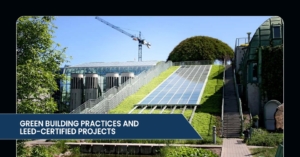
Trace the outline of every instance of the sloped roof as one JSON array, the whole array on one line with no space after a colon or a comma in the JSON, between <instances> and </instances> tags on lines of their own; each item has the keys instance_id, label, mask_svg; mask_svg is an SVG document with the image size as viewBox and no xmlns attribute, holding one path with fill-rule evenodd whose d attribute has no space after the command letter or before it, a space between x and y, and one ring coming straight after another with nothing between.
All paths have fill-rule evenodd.
<instances>
[{"instance_id":1,"label":"sloped roof","mask_svg":"<svg viewBox=\"0 0 300 157\"><path fill-rule=\"evenodd\" d=\"M129 66L152 66L156 65L158 61L147 61L137 62L131 61L133 62L128 61L130 62L93 62L85 63L81 64L68 67L68 68L79 67L112 67Z\"/></svg>"}]
</instances>

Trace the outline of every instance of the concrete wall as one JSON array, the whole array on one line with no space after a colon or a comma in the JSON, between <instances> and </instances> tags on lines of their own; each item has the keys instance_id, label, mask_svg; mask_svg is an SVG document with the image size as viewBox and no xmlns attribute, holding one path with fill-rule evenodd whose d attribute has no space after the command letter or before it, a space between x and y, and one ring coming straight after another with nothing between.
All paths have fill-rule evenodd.
<instances>
[{"instance_id":1,"label":"concrete wall","mask_svg":"<svg viewBox=\"0 0 300 157\"><path fill-rule=\"evenodd\" d=\"M98 93L98 89L93 89L89 88L91 89L85 89L85 101L86 101L90 99L97 99Z\"/></svg>"},{"instance_id":2,"label":"concrete wall","mask_svg":"<svg viewBox=\"0 0 300 157\"><path fill-rule=\"evenodd\" d=\"M251 110L251 112L252 116L259 115L259 108L260 104L259 97L259 87L257 85L253 84L247 84L247 92L248 102L248 106Z\"/></svg>"},{"instance_id":3,"label":"concrete wall","mask_svg":"<svg viewBox=\"0 0 300 157\"><path fill-rule=\"evenodd\" d=\"M119 154L138 155L154 155L159 153L159 149L162 148L157 146L150 147L152 146L131 146L113 145L92 145L94 146L88 145L81 145L80 148L80 152L85 153L92 153L111 154ZM75 146L70 146L73 147L77 147Z\"/></svg>"},{"instance_id":4,"label":"concrete wall","mask_svg":"<svg viewBox=\"0 0 300 157\"><path fill-rule=\"evenodd\" d=\"M70 107L70 111L71 111L81 105L82 90L80 89L71 89L71 96Z\"/></svg>"},{"instance_id":5,"label":"concrete wall","mask_svg":"<svg viewBox=\"0 0 300 157\"><path fill-rule=\"evenodd\" d=\"M236 58L235 59L236 63L235 61L236 67L236 71L239 70L240 64L242 60L243 55L245 52L245 51L241 49L246 47L241 46L237 46L235 52L236 53L235 56Z\"/></svg>"}]
</instances>

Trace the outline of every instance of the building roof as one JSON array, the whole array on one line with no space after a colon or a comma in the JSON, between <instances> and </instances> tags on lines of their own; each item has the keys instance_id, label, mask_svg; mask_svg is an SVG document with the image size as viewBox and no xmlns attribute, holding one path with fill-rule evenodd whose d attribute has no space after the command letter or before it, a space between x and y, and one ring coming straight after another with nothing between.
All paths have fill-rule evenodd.
<instances>
[{"instance_id":1,"label":"building roof","mask_svg":"<svg viewBox=\"0 0 300 157\"><path fill-rule=\"evenodd\" d=\"M145 61L139 62L133 61L129 61L127 62L92 62L80 64L78 65L70 66L67 68L83 67L112 67L129 66L152 66L156 65L158 61Z\"/></svg>"}]
</instances>

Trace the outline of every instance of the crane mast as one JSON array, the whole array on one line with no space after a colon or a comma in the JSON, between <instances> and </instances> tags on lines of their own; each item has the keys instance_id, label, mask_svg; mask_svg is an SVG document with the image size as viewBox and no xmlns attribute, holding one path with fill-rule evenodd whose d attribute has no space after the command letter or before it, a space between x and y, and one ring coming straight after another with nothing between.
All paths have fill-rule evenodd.
<instances>
[{"instance_id":1,"label":"crane mast","mask_svg":"<svg viewBox=\"0 0 300 157\"><path fill-rule=\"evenodd\" d=\"M96 17L96 19L115 29L124 34L130 37L134 40L138 41L138 61L142 61L142 45L146 45L149 49L151 46L151 44L145 40L141 38L141 33L139 30L139 37L136 37L136 36L129 33L110 23L104 20L99 17Z\"/></svg>"}]
</instances>

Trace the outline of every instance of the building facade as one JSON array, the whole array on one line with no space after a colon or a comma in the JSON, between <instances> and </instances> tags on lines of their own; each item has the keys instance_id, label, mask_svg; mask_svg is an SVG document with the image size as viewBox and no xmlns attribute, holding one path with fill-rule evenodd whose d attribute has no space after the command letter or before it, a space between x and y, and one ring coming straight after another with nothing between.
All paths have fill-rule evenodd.
<instances>
[{"instance_id":1,"label":"building facade","mask_svg":"<svg viewBox=\"0 0 300 157\"><path fill-rule=\"evenodd\" d=\"M95 62L82 64L74 66L65 66L63 69L63 74L65 74L67 78L66 80L60 80L60 91L61 95L60 104L63 104L73 109L80 104L89 99L95 99L100 96L98 94L104 93L111 88L119 85L129 78L139 75L140 73L153 67L157 64L157 61L145 61L141 62L112 62L108 63L102 62ZM82 77L82 82L84 87L84 91L79 90L79 87L83 86L78 82ZM122 78L122 76L126 76L126 78Z\"/></svg>"},{"instance_id":2,"label":"building facade","mask_svg":"<svg viewBox=\"0 0 300 157\"><path fill-rule=\"evenodd\" d=\"M258 115L263 118L264 108L264 104L269 100L263 100L261 95L263 91L261 89L262 77L261 76L262 62L267 58L262 58L262 46L270 46L275 47L273 46L283 45L283 26L284 26L282 18L278 17L277 15L266 20L262 25L258 27L252 38L247 45L239 46L241 45L236 45L235 54L235 62L234 60L236 70L237 82L239 84L239 88L242 100L243 100L243 104L246 104L250 110L252 115ZM278 79L283 79L283 75L282 78Z\"/></svg>"}]
</instances>

